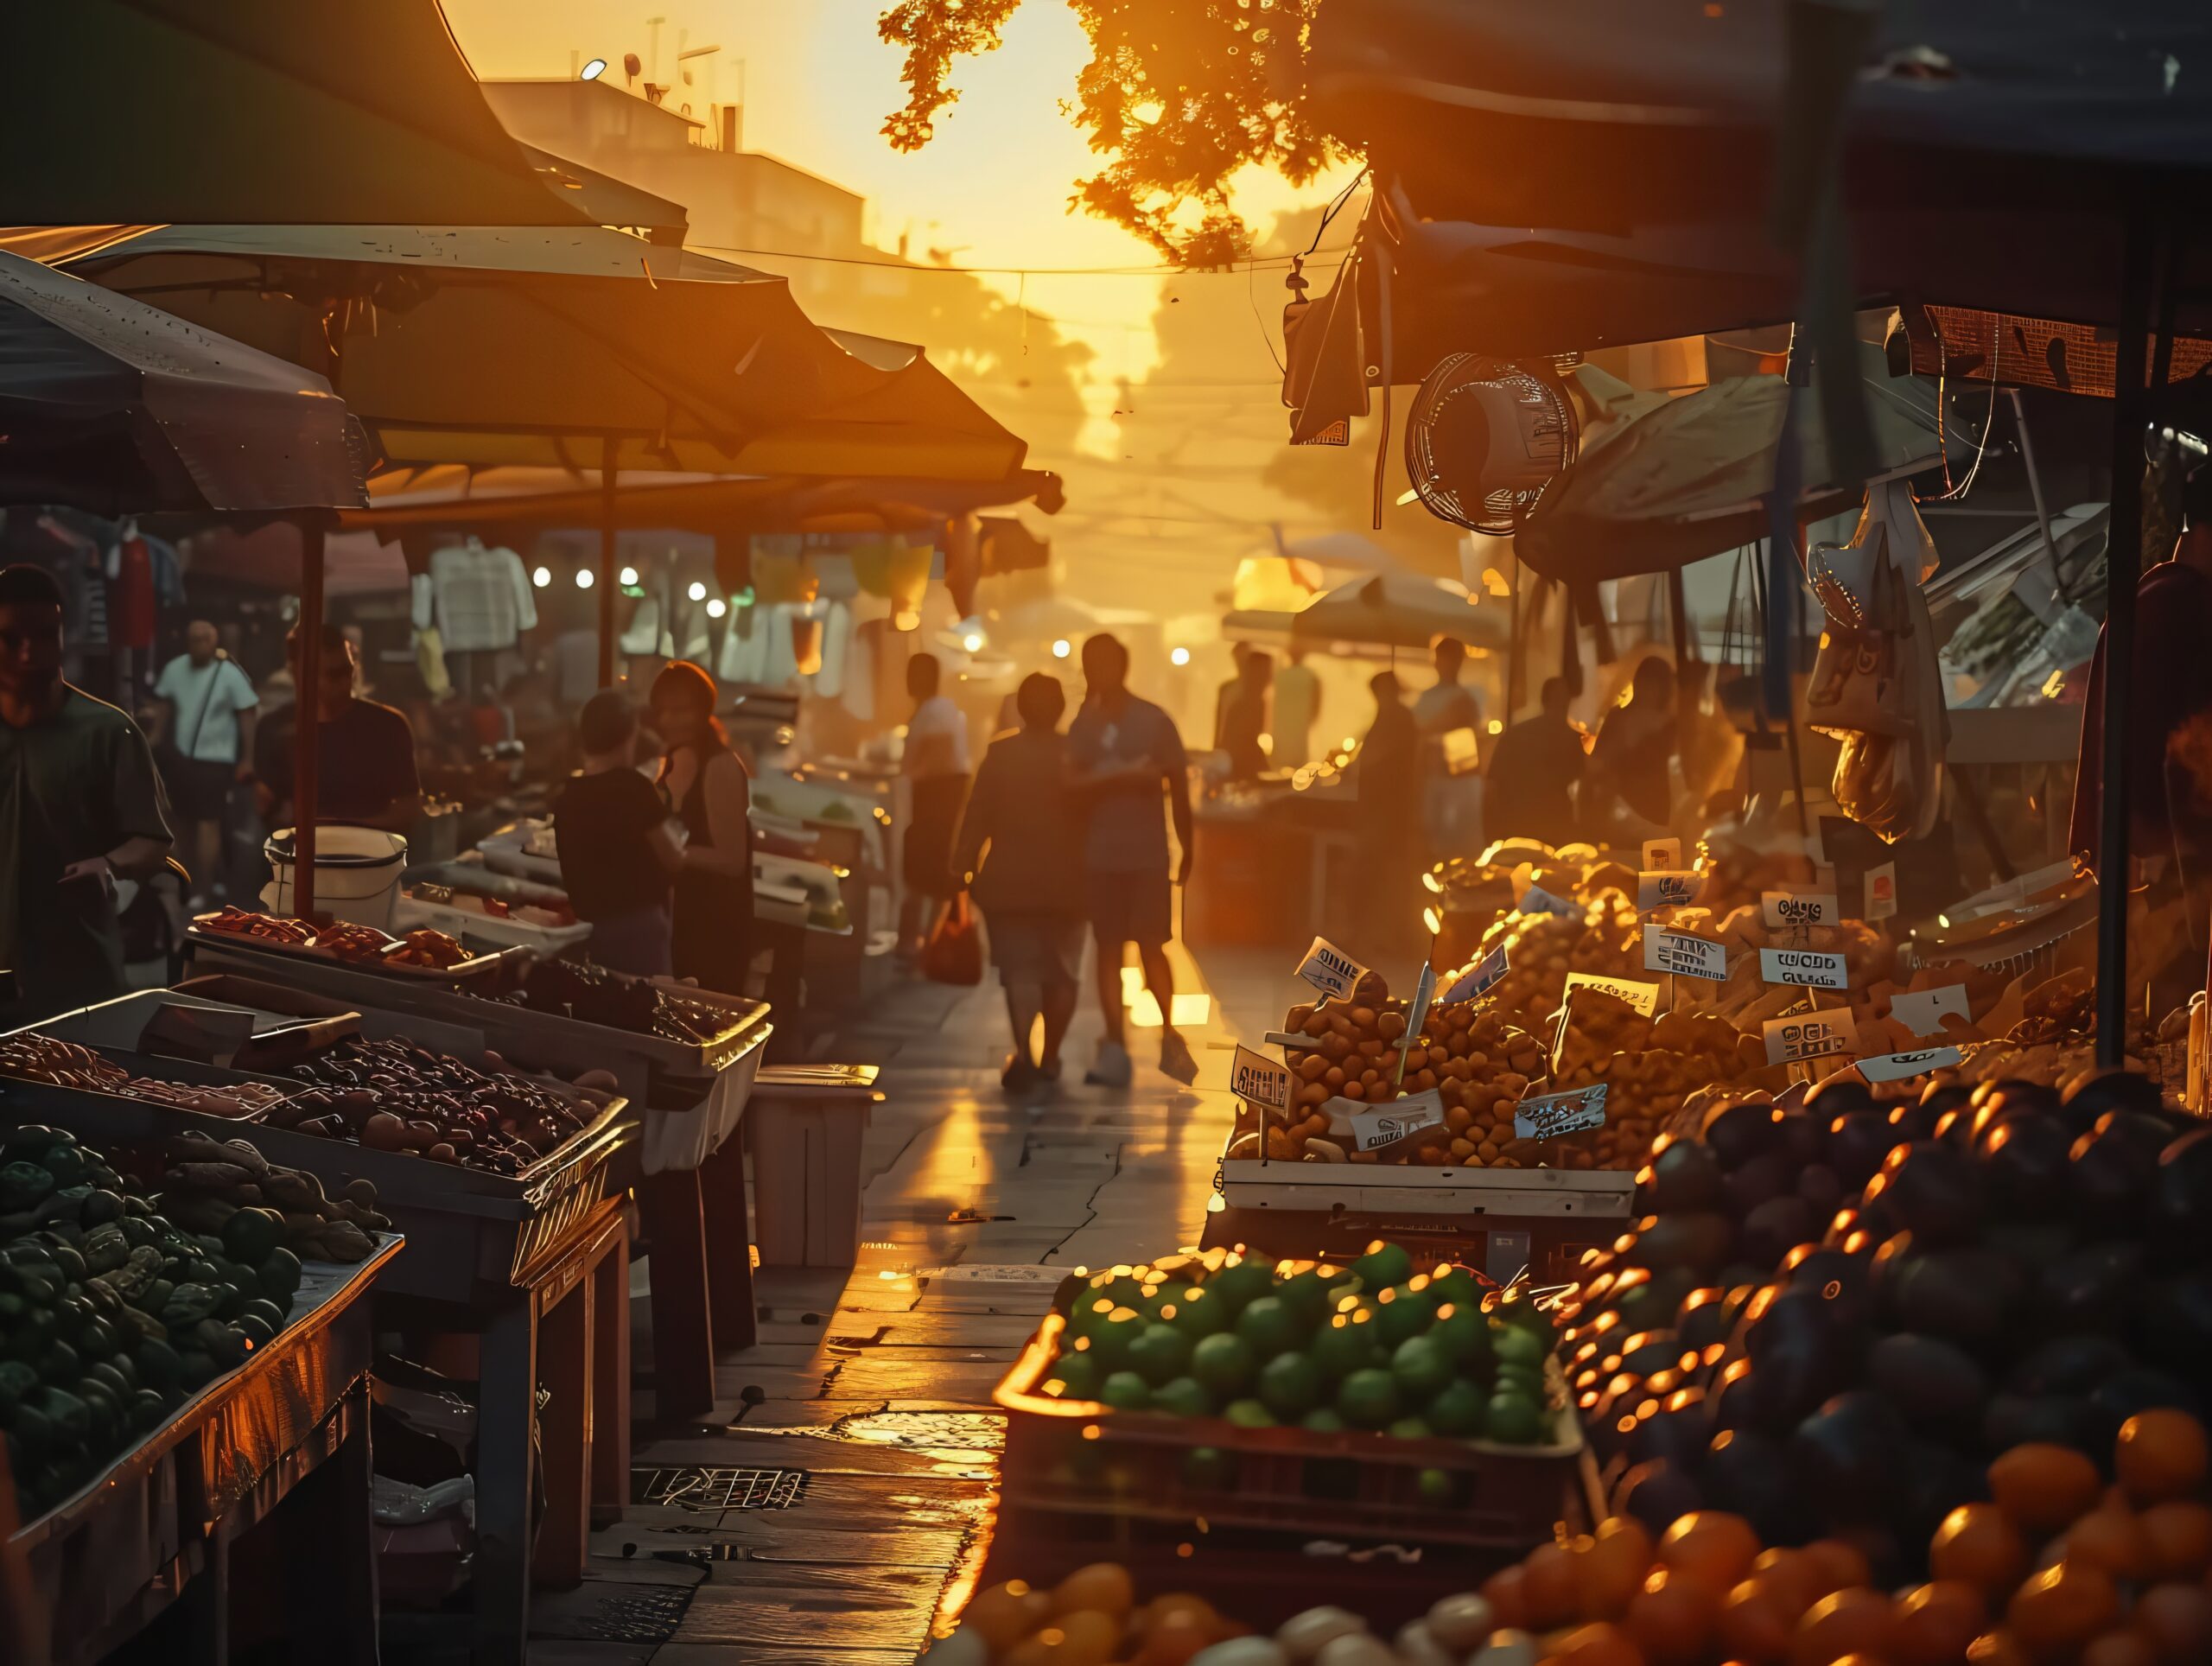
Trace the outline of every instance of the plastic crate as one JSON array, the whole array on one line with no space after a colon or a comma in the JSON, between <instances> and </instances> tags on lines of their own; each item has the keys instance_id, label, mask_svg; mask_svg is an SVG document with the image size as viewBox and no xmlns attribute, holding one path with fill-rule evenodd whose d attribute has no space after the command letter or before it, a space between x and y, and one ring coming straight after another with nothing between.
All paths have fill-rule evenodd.
<instances>
[{"instance_id":1,"label":"plastic crate","mask_svg":"<svg viewBox=\"0 0 2212 1666\"><path fill-rule=\"evenodd\" d=\"M1246 1428L1219 1419L1115 1411L1096 1402L1057 1399L1040 1393L1065 1326L1063 1316L1051 1313L993 1396L1009 1418L1001 1469L1001 1531L1015 1521L1071 1529L1085 1517L1238 1529L1349 1542L1525 1550L1552 1537L1554 1525L1570 1507L1583 1440L1555 1360L1546 1366L1555 1410L1550 1443L1523 1447L1441 1438L1408 1440L1363 1431L1321 1432L1284 1427ZM1222 1454L1202 1477L1187 1460L1196 1447Z\"/></svg>"}]
</instances>

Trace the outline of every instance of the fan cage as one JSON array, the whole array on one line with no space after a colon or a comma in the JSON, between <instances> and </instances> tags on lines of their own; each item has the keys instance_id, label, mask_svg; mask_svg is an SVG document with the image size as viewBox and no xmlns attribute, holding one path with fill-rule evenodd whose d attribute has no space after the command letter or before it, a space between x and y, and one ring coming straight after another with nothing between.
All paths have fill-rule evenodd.
<instances>
[{"instance_id":1,"label":"fan cage","mask_svg":"<svg viewBox=\"0 0 2212 1666\"><path fill-rule=\"evenodd\" d=\"M1580 418L1555 366L1546 362L1499 361L1468 352L1446 357L1427 374L1414 398L1407 427L1406 467L1416 495L1431 514L1485 536L1509 537L1529 525L1540 511L1550 483L1574 458L1579 449ZM1455 402L1484 384L1505 390L1522 417L1522 441L1535 455L1550 450L1551 475L1541 482L1470 487L1444 480L1449 466L1437 443Z\"/></svg>"}]
</instances>

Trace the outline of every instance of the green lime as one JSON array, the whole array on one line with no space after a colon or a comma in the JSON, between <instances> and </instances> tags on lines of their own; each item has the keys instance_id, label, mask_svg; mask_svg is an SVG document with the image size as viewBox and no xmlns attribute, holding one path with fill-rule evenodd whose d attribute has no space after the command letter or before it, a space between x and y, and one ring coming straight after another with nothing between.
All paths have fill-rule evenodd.
<instances>
[{"instance_id":1,"label":"green lime","mask_svg":"<svg viewBox=\"0 0 2212 1666\"><path fill-rule=\"evenodd\" d=\"M1512 1324L1494 1326L1492 1336L1493 1349L1501 1365L1526 1364L1541 1368L1548 1351L1547 1341L1532 1331Z\"/></svg>"},{"instance_id":2,"label":"green lime","mask_svg":"<svg viewBox=\"0 0 2212 1666\"><path fill-rule=\"evenodd\" d=\"M1488 1377L1494 1364L1491 1328L1487 1319L1480 1312L1451 1304L1439 1311L1439 1318L1428 1334L1456 1368L1468 1376Z\"/></svg>"},{"instance_id":3,"label":"green lime","mask_svg":"<svg viewBox=\"0 0 2212 1666\"><path fill-rule=\"evenodd\" d=\"M1425 1290L1416 1291L1401 1284L1377 1294L1376 1319L1383 1345L1393 1350L1406 1339L1424 1334L1433 1324L1436 1304Z\"/></svg>"},{"instance_id":4,"label":"green lime","mask_svg":"<svg viewBox=\"0 0 2212 1666\"><path fill-rule=\"evenodd\" d=\"M1465 1267L1447 1264L1443 1270L1432 1275L1429 1291L1440 1304L1447 1304L1459 1309L1480 1312L1481 1289L1472 1274Z\"/></svg>"},{"instance_id":5,"label":"green lime","mask_svg":"<svg viewBox=\"0 0 2212 1666\"><path fill-rule=\"evenodd\" d=\"M1236 1332L1251 1348L1256 1358L1264 1360L1299 1346L1306 1332L1294 1313L1276 1296L1261 1296L1245 1307L1236 1319Z\"/></svg>"},{"instance_id":6,"label":"green lime","mask_svg":"<svg viewBox=\"0 0 2212 1666\"><path fill-rule=\"evenodd\" d=\"M1129 1346L1128 1365L1155 1387L1186 1373L1193 1348L1191 1339L1170 1323L1149 1322Z\"/></svg>"},{"instance_id":7,"label":"green lime","mask_svg":"<svg viewBox=\"0 0 2212 1666\"><path fill-rule=\"evenodd\" d=\"M1502 1324L1535 1335L1547 1349L1555 1338L1555 1327L1551 1319L1523 1296L1516 1294L1499 1300L1492 1309L1492 1317Z\"/></svg>"},{"instance_id":8,"label":"green lime","mask_svg":"<svg viewBox=\"0 0 2212 1666\"><path fill-rule=\"evenodd\" d=\"M1201 1417L1212 1415L1214 1411L1213 1397L1192 1377L1179 1376L1160 1385L1153 1393L1152 1408L1181 1417Z\"/></svg>"},{"instance_id":9,"label":"green lime","mask_svg":"<svg viewBox=\"0 0 2212 1666\"><path fill-rule=\"evenodd\" d=\"M1491 1387L1493 1393L1511 1393L1541 1403L1547 1398L1542 1374L1534 1368L1521 1366L1501 1367L1494 1377Z\"/></svg>"},{"instance_id":10,"label":"green lime","mask_svg":"<svg viewBox=\"0 0 2212 1666\"><path fill-rule=\"evenodd\" d=\"M1473 1438L1482 1431L1487 1397L1480 1388L1465 1378L1456 1378L1440 1388L1427 1407L1425 1415L1431 1428L1440 1435L1459 1438Z\"/></svg>"},{"instance_id":11,"label":"green lime","mask_svg":"<svg viewBox=\"0 0 2212 1666\"><path fill-rule=\"evenodd\" d=\"M1135 1370L1116 1370L1107 1377L1101 1387L1098 1397L1103 1403L1118 1411L1133 1412L1151 1409L1153 1402L1151 1388Z\"/></svg>"},{"instance_id":12,"label":"green lime","mask_svg":"<svg viewBox=\"0 0 2212 1666\"><path fill-rule=\"evenodd\" d=\"M1247 1304L1273 1294L1275 1281L1271 1264L1249 1259L1230 1263L1205 1282L1210 1294L1224 1303L1232 1313L1241 1311Z\"/></svg>"},{"instance_id":13,"label":"green lime","mask_svg":"<svg viewBox=\"0 0 2212 1666\"><path fill-rule=\"evenodd\" d=\"M1433 1507L1448 1507L1456 1501L1457 1485L1454 1478L1449 1472L1432 1467L1425 1467L1418 1473L1417 1489L1422 1502Z\"/></svg>"},{"instance_id":14,"label":"green lime","mask_svg":"<svg viewBox=\"0 0 2212 1666\"><path fill-rule=\"evenodd\" d=\"M1277 1288L1274 1294L1297 1315L1302 1324L1309 1326L1318 1324L1330 1309L1330 1287L1320 1276L1318 1269L1308 1268L1294 1275Z\"/></svg>"},{"instance_id":15,"label":"green lime","mask_svg":"<svg viewBox=\"0 0 2212 1666\"><path fill-rule=\"evenodd\" d=\"M1323 1385L1320 1373L1307 1354L1287 1351L1270 1359L1262 1367L1257 1382L1257 1396L1279 1420L1295 1422L1314 1406L1321 1396Z\"/></svg>"},{"instance_id":16,"label":"green lime","mask_svg":"<svg viewBox=\"0 0 2212 1666\"><path fill-rule=\"evenodd\" d=\"M1424 1405L1453 1377L1452 1364L1439 1343L1427 1336L1413 1336L1400 1343L1392 1355L1391 1370L1402 1398L1408 1404Z\"/></svg>"},{"instance_id":17,"label":"green lime","mask_svg":"<svg viewBox=\"0 0 2212 1666\"><path fill-rule=\"evenodd\" d=\"M1225 1400L1242 1394L1253 1379L1255 1364L1251 1349L1237 1336L1225 1332L1200 1339L1192 1351L1190 1364L1191 1374L1215 1396Z\"/></svg>"},{"instance_id":18,"label":"green lime","mask_svg":"<svg viewBox=\"0 0 2212 1666\"><path fill-rule=\"evenodd\" d=\"M1086 1351L1064 1352L1055 1360L1046 1383L1047 1393L1051 1391L1051 1382L1056 1380L1062 1384L1058 1397L1077 1399L1093 1399L1105 1375L1098 1360Z\"/></svg>"},{"instance_id":19,"label":"green lime","mask_svg":"<svg viewBox=\"0 0 2212 1666\"><path fill-rule=\"evenodd\" d=\"M1489 1440L1504 1444L1534 1444L1544 1436L1545 1421L1541 1404L1533 1398L1514 1392L1501 1392L1490 1398L1484 1414L1484 1434Z\"/></svg>"},{"instance_id":20,"label":"green lime","mask_svg":"<svg viewBox=\"0 0 2212 1666\"><path fill-rule=\"evenodd\" d=\"M1255 1399L1245 1398L1232 1402L1224 1409L1223 1415L1230 1423L1240 1428L1255 1428L1276 1426L1277 1420L1266 1406Z\"/></svg>"},{"instance_id":21,"label":"green lime","mask_svg":"<svg viewBox=\"0 0 2212 1666\"><path fill-rule=\"evenodd\" d=\"M1394 1438L1419 1440L1432 1438L1432 1428L1425 1419L1416 1415L1400 1416L1391 1422L1386 1432Z\"/></svg>"},{"instance_id":22,"label":"green lime","mask_svg":"<svg viewBox=\"0 0 2212 1666\"><path fill-rule=\"evenodd\" d=\"M1090 1351L1097 1357L1103 1369L1109 1373L1129 1368L1134 1344L1149 1325L1135 1308L1123 1307L1116 1308L1094 1328L1090 1336Z\"/></svg>"},{"instance_id":23,"label":"green lime","mask_svg":"<svg viewBox=\"0 0 2212 1666\"><path fill-rule=\"evenodd\" d=\"M1125 1272L1103 1274L1093 1281L1093 1288L1100 1298L1109 1300L1116 1307L1138 1307L1144 1299L1143 1281Z\"/></svg>"},{"instance_id":24,"label":"green lime","mask_svg":"<svg viewBox=\"0 0 2212 1666\"><path fill-rule=\"evenodd\" d=\"M1380 1430L1398 1416L1399 1401L1396 1382L1389 1371L1363 1367L1348 1375L1339 1386L1335 1404L1347 1424L1358 1428Z\"/></svg>"},{"instance_id":25,"label":"green lime","mask_svg":"<svg viewBox=\"0 0 2212 1666\"><path fill-rule=\"evenodd\" d=\"M1186 1484L1198 1487L1220 1487L1228 1485L1233 1478L1234 1467L1230 1457L1217 1447L1198 1447L1189 1449L1182 1461L1182 1474Z\"/></svg>"},{"instance_id":26,"label":"green lime","mask_svg":"<svg viewBox=\"0 0 2212 1666\"><path fill-rule=\"evenodd\" d=\"M1173 1302L1162 1301L1160 1315L1195 1343L1201 1338L1228 1329L1234 1316L1225 1304L1201 1286L1180 1286Z\"/></svg>"},{"instance_id":27,"label":"green lime","mask_svg":"<svg viewBox=\"0 0 2212 1666\"><path fill-rule=\"evenodd\" d=\"M1069 1314L1069 1331L1073 1335L1082 1336L1094 1334L1105 1322L1115 1308L1114 1300L1093 1289L1086 1289L1079 1294Z\"/></svg>"},{"instance_id":28,"label":"green lime","mask_svg":"<svg viewBox=\"0 0 2212 1666\"><path fill-rule=\"evenodd\" d=\"M1315 1432L1341 1432L1345 1427L1343 1418L1332 1406L1321 1405L1314 1408L1300 1420L1300 1428Z\"/></svg>"},{"instance_id":29,"label":"green lime","mask_svg":"<svg viewBox=\"0 0 2212 1666\"><path fill-rule=\"evenodd\" d=\"M1321 1377L1334 1383L1369 1363L1373 1349L1374 1324L1363 1315L1336 1314L1314 1332L1306 1351Z\"/></svg>"},{"instance_id":30,"label":"green lime","mask_svg":"<svg viewBox=\"0 0 2212 1666\"><path fill-rule=\"evenodd\" d=\"M1358 1279L1363 1289L1371 1293L1404 1282L1414 1272L1410 1256L1403 1248L1377 1240L1371 1243L1365 1253L1351 1263L1351 1272Z\"/></svg>"}]
</instances>

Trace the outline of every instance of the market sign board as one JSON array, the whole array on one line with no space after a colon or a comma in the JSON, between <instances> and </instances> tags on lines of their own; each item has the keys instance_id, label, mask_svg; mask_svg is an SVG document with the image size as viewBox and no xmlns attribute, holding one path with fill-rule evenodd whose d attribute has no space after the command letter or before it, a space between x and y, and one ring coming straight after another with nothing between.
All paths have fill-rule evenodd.
<instances>
[{"instance_id":1,"label":"market sign board","mask_svg":"<svg viewBox=\"0 0 2212 1666\"><path fill-rule=\"evenodd\" d=\"M1610 1084L1599 1082L1577 1090L1522 1100L1516 1108L1514 1124L1516 1136L1526 1139L1546 1140L1604 1126L1605 1120L1605 1103Z\"/></svg>"},{"instance_id":2,"label":"market sign board","mask_svg":"<svg viewBox=\"0 0 2212 1666\"><path fill-rule=\"evenodd\" d=\"M1357 1151L1369 1152L1395 1145L1445 1123L1446 1113L1440 1090L1434 1089L1378 1105L1334 1097L1320 1107L1334 1134L1350 1137Z\"/></svg>"},{"instance_id":3,"label":"market sign board","mask_svg":"<svg viewBox=\"0 0 2212 1666\"><path fill-rule=\"evenodd\" d=\"M1960 1064L1964 1056L1960 1047L1945 1046L1932 1048L1859 1059L1857 1069L1869 1083L1885 1083L1907 1079Z\"/></svg>"},{"instance_id":4,"label":"market sign board","mask_svg":"<svg viewBox=\"0 0 2212 1666\"><path fill-rule=\"evenodd\" d=\"M1926 1037L1939 1036L1944 1033L1943 1018L1948 1014L1956 1014L1964 1021L1972 1022L1968 992L1962 983L1920 991L1898 993L1891 998L1891 1014L1916 1035Z\"/></svg>"},{"instance_id":5,"label":"market sign board","mask_svg":"<svg viewBox=\"0 0 2212 1666\"><path fill-rule=\"evenodd\" d=\"M1661 987L1654 982L1577 972L1567 974L1562 999L1563 1008L1579 987L1598 989L1627 1003L1641 1016L1651 1017L1656 1011Z\"/></svg>"},{"instance_id":6,"label":"market sign board","mask_svg":"<svg viewBox=\"0 0 2212 1666\"><path fill-rule=\"evenodd\" d=\"M1868 869L1865 875L1865 906L1862 918L1871 922L1894 917L1897 912L1896 863L1892 861Z\"/></svg>"},{"instance_id":7,"label":"market sign board","mask_svg":"<svg viewBox=\"0 0 2212 1666\"><path fill-rule=\"evenodd\" d=\"M1281 1111L1287 1110L1293 1081L1292 1072L1287 1065L1268 1059L1240 1044L1236 1048L1232 1066L1231 1091L1251 1104Z\"/></svg>"},{"instance_id":8,"label":"market sign board","mask_svg":"<svg viewBox=\"0 0 2212 1666\"><path fill-rule=\"evenodd\" d=\"M1479 960L1445 992L1442 998L1449 1004L1477 999L1503 979L1510 970L1507 946L1502 944Z\"/></svg>"},{"instance_id":9,"label":"market sign board","mask_svg":"<svg viewBox=\"0 0 2212 1666\"><path fill-rule=\"evenodd\" d=\"M1648 911L1657 907L1683 906L1694 902L1702 891L1703 875L1692 870L1644 870L1639 876L1638 910Z\"/></svg>"},{"instance_id":10,"label":"market sign board","mask_svg":"<svg viewBox=\"0 0 2212 1666\"><path fill-rule=\"evenodd\" d=\"M1836 925L1841 918L1837 897L1834 893L1787 890L1762 893L1762 914L1767 926L1807 928L1816 925Z\"/></svg>"},{"instance_id":11,"label":"market sign board","mask_svg":"<svg viewBox=\"0 0 2212 1666\"><path fill-rule=\"evenodd\" d=\"M1516 905L1517 911L1522 913L1552 913L1580 919L1586 912L1581 906L1555 895L1532 883L1522 894Z\"/></svg>"},{"instance_id":12,"label":"market sign board","mask_svg":"<svg viewBox=\"0 0 2212 1666\"><path fill-rule=\"evenodd\" d=\"M1685 932L1672 932L1656 925L1643 927L1644 970L1722 982L1727 976L1726 947L1722 943Z\"/></svg>"},{"instance_id":13,"label":"market sign board","mask_svg":"<svg viewBox=\"0 0 2212 1666\"><path fill-rule=\"evenodd\" d=\"M1794 1063L1841 1054L1856 1053L1858 1044L1855 1024L1848 1009L1838 1008L1793 1014L1766 1021L1763 1030L1767 1059L1770 1064Z\"/></svg>"},{"instance_id":14,"label":"market sign board","mask_svg":"<svg viewBox=\"0 0 2212 1666\"><path fill-rule=\"evenodd\" d=\"M1680 869L1682 866L1682 842L1678 836L1643 842L1641 868L1647 872Z\"/></svg>"},{"instance_id":15,"label":"market sign board","mask_svg":"<svg viewBox=\"0 0 2212 1666\"><path fill-rule=\"evenodd\" d=\"M1759 951L1763 982L1841 990L1848 988L1847 963L1844 954L1790 949L1764 948Z\"/></svg>"},{"instance_id":16,"label":"market sign board","mask_svg":"<svg viewBox=\"0 0 2212 1666\"><path fill-rule=\"evenodd\" d=\"M1297 970L1297 976L1326 995L1348 999L1369 969L1324 939L1317 937Z\"/></svg>"}]
</instances>

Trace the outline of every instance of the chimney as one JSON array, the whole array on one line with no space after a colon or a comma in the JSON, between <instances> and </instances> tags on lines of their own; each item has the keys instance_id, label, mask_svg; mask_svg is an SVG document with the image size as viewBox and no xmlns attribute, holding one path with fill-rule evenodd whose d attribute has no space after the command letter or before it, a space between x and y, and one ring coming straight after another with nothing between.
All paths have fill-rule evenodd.
<instances>
[{"instance_id":1,"label":"chimney","mask_svg":"<svg viewBox=\"0 0 2212 1666\"><path fill-rule=\"evenodd\" d=\"M734 153L742 148L742 105L727 103L719 107L720 143L723 151Z\"/></svg>"}]
</instances>

